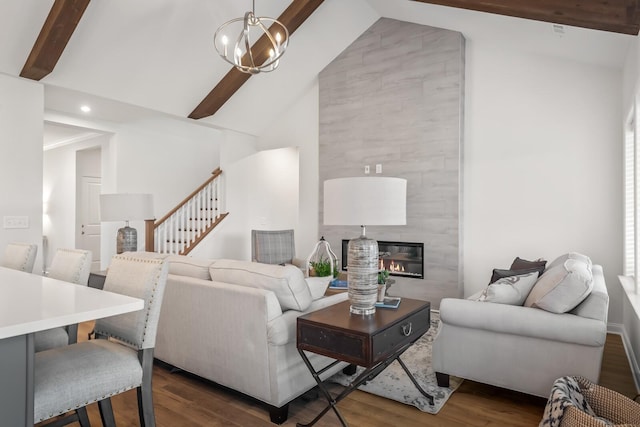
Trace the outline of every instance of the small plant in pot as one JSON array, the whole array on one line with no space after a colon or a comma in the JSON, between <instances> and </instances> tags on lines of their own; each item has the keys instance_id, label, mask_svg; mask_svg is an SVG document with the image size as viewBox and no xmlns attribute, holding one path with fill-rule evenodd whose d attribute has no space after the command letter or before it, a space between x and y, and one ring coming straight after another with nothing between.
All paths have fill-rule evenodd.
<instances>
[{"instance_id":1,"label":"small plant in pot","mask_svg":"<svg viewBox=\"0 0 640 427\"><path fill-rule=\"evenodd\" d=\"M384 283L385 285L390 273L388 270L384 269L385 270L379 270L378 275L377 283L383 285Z\"/></svg>"},{"instance_id":2,"label":"small plant in pot","mask_svg":"<svg viewBox=\"0 0 640 427\"><path fill-rule=\"evenodd\" d=\"M319 261L311 261L310 264L316 277L323 277L330 276L332 273L331 268L331 264L329 260L322 257Z\"/></svg>"}]
</instances>

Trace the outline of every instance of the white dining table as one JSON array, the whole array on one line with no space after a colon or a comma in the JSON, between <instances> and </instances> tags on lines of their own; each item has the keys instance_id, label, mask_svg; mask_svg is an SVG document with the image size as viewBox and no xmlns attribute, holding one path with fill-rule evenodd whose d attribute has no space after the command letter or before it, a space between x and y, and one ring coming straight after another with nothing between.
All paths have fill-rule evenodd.
<instances>
[{"instance_id":1,"label":"white dining table","mask_svg":"<svg viewBox=\"0 0 640 427\"><path fill-rule=\"evenodd\" d=\"M0 267L0 424L8 426L33 426L34 379L34 336L35 332L140 310L144 308L144 300L83 286L37 275Z\"/></svg>"}]
</instances>

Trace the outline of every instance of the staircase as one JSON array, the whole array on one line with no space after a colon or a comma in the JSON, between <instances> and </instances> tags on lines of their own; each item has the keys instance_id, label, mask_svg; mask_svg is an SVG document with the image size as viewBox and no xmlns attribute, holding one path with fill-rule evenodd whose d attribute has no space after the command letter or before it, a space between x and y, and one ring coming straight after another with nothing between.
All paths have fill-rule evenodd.
<instances>
[{"instance_id":1,"label":"staircase","mask_svg":"<svg viewBox=\"0 0 640 427\"><path fill-rule=\"evenodd\" d=\"M161 219L157 221L153 220L146 221L146 238L145 245L146 251L162 253L186 255L201 241L226 217L229 213L220 213L219 186L221 171L218 167L209 179L193 192L177 206Z\"/></svg>"}]
</instances>

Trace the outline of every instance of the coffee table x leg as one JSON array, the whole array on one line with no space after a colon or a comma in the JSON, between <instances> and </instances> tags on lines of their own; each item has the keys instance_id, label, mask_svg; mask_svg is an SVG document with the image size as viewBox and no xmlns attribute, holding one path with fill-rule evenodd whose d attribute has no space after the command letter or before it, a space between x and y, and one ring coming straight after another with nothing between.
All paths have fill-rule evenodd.
<instances>
[{"instance_id":1,"label":"coffee table x leg","mask_svg":"<svg viewBox=\"0 0 640 427\"><path fill-rule=\"evenodd\" d=\"M296 427L311 427L331 409L335 412L343 427L349 427L336 405L363 383L374 379L396 359L416 387L428 400L432 406L434 403L433 396L427 393L417 382L400 357L413 343L413 342L402 347L385 360L377 364L366 369L355 379L339 394L334 398L325 386L320 376L324 372L341 361L337 360L317 371L314 369L303 350L299 349L298 350L305 364L311 373L319 388L329 404L308 424L297 423Z\"/></svg>"}]
</instances>

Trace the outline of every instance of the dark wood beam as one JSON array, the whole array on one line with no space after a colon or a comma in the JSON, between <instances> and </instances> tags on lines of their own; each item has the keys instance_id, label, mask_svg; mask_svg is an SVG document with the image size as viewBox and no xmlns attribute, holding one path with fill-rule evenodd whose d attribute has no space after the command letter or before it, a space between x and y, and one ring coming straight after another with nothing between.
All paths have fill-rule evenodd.
<instances>
[{"instance_id":1,"label":"dark wood beam","mask_svg":"<svg viewBox=\"0 0 640 427\"><path fill-rule=\"evenodd\" d=\"M20 74L21 77L37 80L41 79L53 71L57 63L90 1L91 0L55 0L53 5L36 41L24 66Z\"/></svg>"},{"instance_id":2,"label":"dark wood beam","mask_svg":"<svg viewBox=\"0 0 640 427\"><path fill-rule=\"evenodd\" d=\"M190 114L188 118L198 119L210 116L217 112L231 97L251 76L236 69L232 68L224 77ZM281 15L277 19L288 29L290 37L304 22L323 2L323 0L294 0ZM259 55L267 55L269 43L266 36L262 36L253 46L252 51L259 52L256 58L256 63L259 63L266 58Z\"/></svg>"},{"instance_id":3,"label":"dark wood beam","mask_svg":"<svg viewBox=\"0 0 640 427\"><path fill-rule=\"evenodd\" d=\"M413 0L420 2L504 15L540 21L633 35L638 35L640 28L640 14L637 0L538 0L534 1L530 0Z\"/></svg>"}]
</instances>

